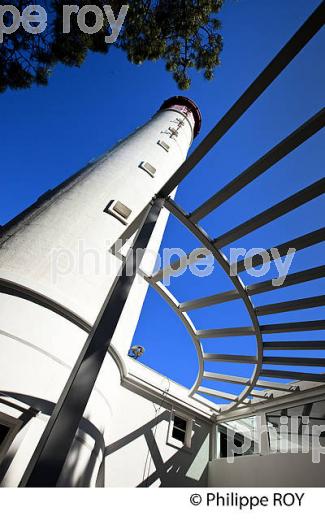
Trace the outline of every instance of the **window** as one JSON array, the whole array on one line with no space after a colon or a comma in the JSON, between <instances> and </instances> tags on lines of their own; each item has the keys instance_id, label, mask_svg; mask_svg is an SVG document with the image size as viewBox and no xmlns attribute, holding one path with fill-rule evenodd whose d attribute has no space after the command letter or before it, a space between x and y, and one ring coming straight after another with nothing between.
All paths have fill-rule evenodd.
<instances>
[{"instance_id":1,"label":"window","mask_svg":"<svg viewBox=\"0 0 325 520\"><path fill-rule=\"evenodd\" d=\"M172 437L180 441L184 444L185 442L187 425L187 421L184 419L178 416L174 416L174 419L172 433Z\"/></svg>"},{"instance_id":2,"label":"window","mask_svg":"<svg viewBox=\"0 0 325 520\"><path fill-rule=\"evenodd\" d=\"M167 440L167 444L177 448L184 448L191 449L191 444L193 425L193 419L181 413L177 413L172 412L169 426Z\"/></svg>"},{"instance_id":3,"label":"window","mask_svg":"<svg viewBox=\"0 0 325 520\"><path fill-rule=\"evenodd\" d=\"M260 452L260 441L257 427L256 416L252 416L243 419L239 419L227 422L218 423L219 439L219 453L220 458L231 456L253 455Z\"/></svg>"},{"instance_id":4,"label":"window","mask_svg":"<svg viewBox=\"0 0 325 520\"><path fill-rule=\"evenodd\" d=\"M120 201L112 200L104 210L104 212L113 216L119 220L119 221L125 225L127 224L127 220L130 216L132 212L131 209L121 202Z\"/></svg>"},{"instance_id":5,"label":"window","mask_svg":"<svg viewBox=\"0 0 325 520\"><path fill-rule=\"evenodd\" d=\"M154 176L156 172L156 168L149 163L147 162L141 162L139 166L142 170L146 171L151 177L155 177Z\"/></svg>"},{"instance_id":6,"label":"window","mask_svg":"<svg viewBox=\"0 0 325 520\"><path fill-rule=\"evenodd\" d=\"M131 211L129 208L119 201L117 201L114 206L113 208L122 218L126 219L130 216L131 212Z\"/></svg>"},{"instance_id":7,"label":"window","mask_svg":"<svg viewBox=\"0 0 325 520\"><path fill-rule=\"evenodd\" d=\"M325 446L325 400L312 403L307 403L302 405L274 411L266 414L271 452L296 453L303 452L307 452L315 447L317 438L320 445Z\"/></svg>"},{"instance_id":8,"label":"window","mask_svg":"<svg viewBox=\"0 0 325 520\"><path fill-rule=\"evenodd\" d=\"M169 151L170 147L167 143L161 140L158 140L158 145L159 145L167 152Z\"/></svg>"}]
</instances>

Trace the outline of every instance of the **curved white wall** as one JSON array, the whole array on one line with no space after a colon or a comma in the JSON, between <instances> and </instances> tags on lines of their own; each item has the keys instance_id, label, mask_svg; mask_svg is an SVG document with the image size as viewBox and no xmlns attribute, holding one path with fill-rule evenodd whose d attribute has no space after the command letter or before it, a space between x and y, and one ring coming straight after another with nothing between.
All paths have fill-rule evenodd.
<instances>
[{"instance_id":1,"label":"curved white wall","mask_svg":"<svg viewBox=\"0 0 325 520\"><path fill-rule=\"evenodd\" d=\"M128 223L132 223L159 190L184 161L193 137L191 121L174 110L168 109L159 112L145 125L86 170L39 209L9 231L0 241L0 279L10 281L37 292L64 306L90 324L94 322L121 263L107 251L125 230L124 224L103 211L111 200L119 200L133 211ZM0 293L0 391L24 404L39 411L38 415L28 421L8 452L12 460L2 482L4 486L17 486L40 437L53 408L58 399L87 336L85 332L61 316L30 301ZM110 433L113 409L119 401L120 383L120 371L111 356L107 356L98 378L58 484L66 486L95 485L99 468L103 460L104 448ZM146 292L146 285L137 279L114 340L115 347L126 357ZM149 246L157 252L168 216L163 211ZM157 170L154 178L138 167L142 161L151 163ZM175 118L183 120L176 139L169 137L168 128L176 125ZM160 139L171 145L168 153L156 143ZM64 270L67 259L71 264L64 275L55 271L55 267Z\"/></svg>"}]
</instances>

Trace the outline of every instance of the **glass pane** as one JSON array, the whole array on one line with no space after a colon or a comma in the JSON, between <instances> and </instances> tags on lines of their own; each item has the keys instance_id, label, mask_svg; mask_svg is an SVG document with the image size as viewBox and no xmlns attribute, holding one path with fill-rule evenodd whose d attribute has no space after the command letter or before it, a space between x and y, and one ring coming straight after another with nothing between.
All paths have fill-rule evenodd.
<instances>
[{"instance_id":1,"label":"glass pane","mask_svg":"<svg viewBox=\"0 0 325 520\"><path fill-rule=\"evenodd\" d=\"M172 433L172 437L182 442L183 444L185 441L185 431L180 430L174 427Z\"/></svg>"},{"instance_id":2,"label":"glass pane","mask_svg":"<svg viewBox=\"0 0 325 520\"><path fill-rule=\"evenodd\" d=\"M260 449L259 433L258 430L256 416L252 416L247 418L221 423L220 424L220 457L232 456L249 455L259 453Z\"/></svg>"},{"instance_id":3,"label":"glass pane","mask_svg":"<svg viewBox=\"0 0 325 520\"><path fill-rule=\"evenodd\" d=\"M316 418L323 421L324 423L325 419L325 401L323 400L324 401L319 401L314 403L312 409L311 413L311 417Z\"/></svg>"},{"instance_id":4,"label":"glass pane","mask_svg":"<svg viewBox=\"0 0 325 520\"><path fill-rule=\"evenodd\" d=\"M316 436L322 441L318 444L323 444L323 440L325 433L321 431L321 427L325 425L325 400L313 403L309 403L302 406L291 407L286 410L280 410L266 415L268 426L270 445L271 452L291 453L308 452L317 445Z\"/></svg>"},{"instance_id":5,"label":"glass pane","mask_svg":"<svg viewBox=\"0 0 325 520\"><path fill-rule=\"evenodd\" d=\"M175 416L174 419L174 426L184 431L186 431L187 421L181 417Z\"/></svg>"}]
</instances>

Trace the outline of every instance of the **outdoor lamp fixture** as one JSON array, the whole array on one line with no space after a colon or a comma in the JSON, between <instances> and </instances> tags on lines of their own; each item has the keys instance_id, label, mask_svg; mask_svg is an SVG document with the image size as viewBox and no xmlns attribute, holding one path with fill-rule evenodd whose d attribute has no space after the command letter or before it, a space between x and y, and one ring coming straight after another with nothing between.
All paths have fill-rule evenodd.
<instances>
[{"instance_id":1,"label":"outdoor lamp fixture","mask_svg":"<svg viewBox=\"0 0 325 520\"><path fill-rule=\"evenodd\" d=\"M131 347L128 354L129 356L135 359L137 359L143 355L145 351L144 347L143 347L139 345L135 345Z\"/></svg>"}]
</instances>

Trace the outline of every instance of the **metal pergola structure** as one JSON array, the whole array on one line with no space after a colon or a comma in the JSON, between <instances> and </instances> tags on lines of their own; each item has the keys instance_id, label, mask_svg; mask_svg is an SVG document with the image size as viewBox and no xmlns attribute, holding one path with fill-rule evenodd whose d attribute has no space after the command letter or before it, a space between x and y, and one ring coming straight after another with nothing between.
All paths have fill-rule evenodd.
<instances>
[{"instance_id":1,"label":"metal pergola structure","mask_svg":"<svg viewBox=\"0 0 325 520\"><path fill-rule=\"evenodd\" d=\"M325 302L325 296L298 299L255 307L251 296L278 289L269 280L246 286L239 275L233 277L232 267L221 248L307 203L325 192L325 179L320 180L269 208L218 237L211 237L199 224L202 219L261 175L321 129L325 123L325 110L321 110L206 201L189 214L170 198L170 194L260 96L322 27L325 13L325 6L322 2L301 27L218 123L165 185L144 214L132 248L122 262L121 270L104 304L93 328L58 304L9 282L0 283L0 290L39 303L60 314L89 332L89 336L49 421L21 482L20 486L55 486L91 393L134 279L125 275L126 264L137 248L145 248L163 206L200 241L203 247L210 251L234 286L232 290L185 302L179 302L162 284L164 269L145 278L171 306L179 316L192 338L199 357L199 370L196 382L190 391L191 396L196 397L202 393L226 399L229 403L228 411L247 406L252 396L272 400L272 395L257 394L255 389L278 390L288 393L295 391L295 383L291 387L275 380L309 381L325 385L325 359L316 357L268 356L266 351L325 350L325 341L294 341L269 342L264 340L265 334L320 330L324 329L325 321L321 320L261 325L259 317L267 315L322 306ZM197 330L188 316L187 311L241 299L251 319L251 326L219 329ZM246 356L230 354L211 354L204 352L201 340L207 338L235 337L236 336L253 336L256 340L256 356ZM251 377L247 378L205 371L205 363L209 361L240 363L249 363L252 367ZM325 235L323 228L298 237L277 246L281 255L285 255L289 247L301 250L321 242ZM284 287L318 279L325 275L325 266L320 266L287 275ZM240 394L220 392L203 386L203 379L246 386ZM301 373L283 369L276 370L265 368L268 364L284 367L301 365ZM302 367L319 367L318 373L305 373ZM253 266L262 265L265 261L260 257L253 257ZM244 262L237 262L237 273L245 272ZM135 254L134 262L138 268L141 260Z\"/></svg>"},{"instance_id":2,"label":"metal pergola structure","mask_svg":"<svg viewBox=\"0 0 325 520\"><path fill-rule=\"evenodd\" d=\"M295 392L298 381L310 381L325 385L325 358L309 357L297 357L288 354L293 350L316 351L325 349L325 341L265 341L264 335L305 331L324 330L325 320L303 321L262 325L259 320L261 316L325 306L325 295L286 301L255 307L251 296L279 289L269 280L245 286L239 274L245 271L244 260L232 265L220 249L226 246L320 196L325 192L325 177L319 180L237 226L218 237L212 237L200 226L200 221L264 173L324 127L325 121L325 109L320 110L225 186L189 214L169 197L172 191L217 143L288 65L323 26L325 6L323 2L313 13L212 130L162 190L159 196L165 198L165 206L173 216L193 234L206 250L210 252L234 286L232 290L180 303L161 282L166 272L176 265L166 266L146 279L170 305L182 320L193 340L199 359L199 369L197 379L190 392L191 397L200 394L222 398L229 402L227 411L249 404L251 398L272 399L272 391ZM251 326L202 330L197 330L187 313L193 310L240 299L244 303L251 320ZM252 356L206 353L200 340L208 338L236 337L237 336L254 336L256 340L256 354ZM286 255L289 248L302 250L322 242L325 237L325 227L276 245L281 257ZM252 365L252 373L250 378L210 372L205 369L205 364L210 361L232 363L243 363ZM325 274L325 266L321 265L288 275L282 287L286 287L322 278ZM222 382L246 386L240 394L223 392L204 386L203 380ZM253 267L263 265L267 261L257 254L251 261ZM288 352L287 356L266 355L268 351ZM319 367L318 373L304 372L304 367ZM276 379L292 380L292 385L277 382ZM301 366L301 371L286 370L291 366ZM269 369L267 365L279 365L280 369ZM260 387L266 393L256 392Z\"/></svg>"}]
</instances>

